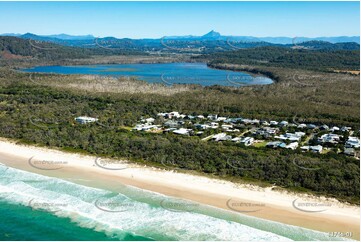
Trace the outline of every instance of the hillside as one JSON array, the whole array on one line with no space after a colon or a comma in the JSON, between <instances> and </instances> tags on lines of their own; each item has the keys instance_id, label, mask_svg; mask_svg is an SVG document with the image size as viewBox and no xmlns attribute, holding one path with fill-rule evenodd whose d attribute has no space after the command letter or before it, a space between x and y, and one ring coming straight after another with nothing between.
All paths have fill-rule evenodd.
<instances>
[{"instance_id":1,"label":"hillside","mask_svg":"<svg viewBox=\"0 0 361 242\"><path fill-rule=\"evenodd\" d=\"M142 54L136 51L128 50L110 50L102 48L97 48L91 49L65 46L48 42L38 40L28 39L24 39L16 37L8 36L0 36L0 60L27 59L52 61L56 60L71 59L76 59L89 58L95 55L131 55Z\"/></svg>"},{"instance_id":2,"label":"hillside","mask_svg":"<svg viewBox=\"0 0 361 242\"><path fill-rule=\"evenodd\" d=\"M318 49L333 50L359 50L359 37L312 38L298 37L299 38L281 37L267 37L263 38L248 36L224 36L214 30L204 35L200 36L186 35L188 36L166 36L161 38L147 39L139 39L108 37L98 38L90 35L84 36L72 36L64 34L56 35L42 36L29 33L21 35L15 35L16 37L33 41L40 41L52 43L64 46L79 47L89 49L102 49L102 51L130 51L153 52L161 51L164 52L180 52L203 53L208 53L241 49L248 48L274 46L290 48ZM14 36L12 33L6 35Z\"/></svg>"},{"instance_id":3,"label":"hillside","mask_svg":"<svg viewBox=\"0 0 361 242\"><path fill-rule=\"evenodd\" d=\"M223 63L245 65L251 65L275 67L281 67L327 71L338 70L359 70L360 56L359 50L345 51L347 50L322 50L300 49L289 49L277 47L259 47L261 48L245 49L221 53L205 55L198 58L205 58L209 60L211 64L218 64Z\"/></svg>"}]
</instances>

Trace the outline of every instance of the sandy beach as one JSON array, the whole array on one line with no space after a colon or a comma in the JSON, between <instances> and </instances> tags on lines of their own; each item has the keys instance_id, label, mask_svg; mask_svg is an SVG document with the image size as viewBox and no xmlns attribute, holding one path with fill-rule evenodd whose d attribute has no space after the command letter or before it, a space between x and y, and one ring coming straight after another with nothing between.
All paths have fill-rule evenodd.
<instances>
[{"instance_id":1,"label":"sandy beach","mask_svg":"<svg viewBox=\"0 0 361 242\"><path fill-rule=\"evenodd\" d=\"M248 215L288 224L325 232L335 232L352 233L352 239L359 240L360 236L360 210L358 206L353 206L341 203L334 199L320 198L307 195L276 191L272 187L263 188L245 184L237 184L226 181L195 175L186 174L181 172L142 166L118 160L105 160L94 157L64 152L57 150L16 144L15 142L0 138L0 162L7 166L48 176L60 178L85 185L117 191L117 185L124 184L159 193L189 200L239 213L244 213Z\"/></svg>"}]
</instances>

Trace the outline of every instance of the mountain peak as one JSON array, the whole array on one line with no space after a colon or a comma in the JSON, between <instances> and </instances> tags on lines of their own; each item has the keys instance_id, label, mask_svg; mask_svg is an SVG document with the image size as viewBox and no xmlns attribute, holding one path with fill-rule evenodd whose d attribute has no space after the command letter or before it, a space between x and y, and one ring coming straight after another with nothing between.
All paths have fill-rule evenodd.
<instances>
[{"instance_id":1,"label":"mountain peak","mask_svg":"<svg viewBox=\"0 0 361 242\"><path fill-rule=\"evenodd\" d=\"M203 37L211 37L212 38L219 37L222 35L220 33L213 30L208 33L202 36Z\"/></svg>"}]
</instances>

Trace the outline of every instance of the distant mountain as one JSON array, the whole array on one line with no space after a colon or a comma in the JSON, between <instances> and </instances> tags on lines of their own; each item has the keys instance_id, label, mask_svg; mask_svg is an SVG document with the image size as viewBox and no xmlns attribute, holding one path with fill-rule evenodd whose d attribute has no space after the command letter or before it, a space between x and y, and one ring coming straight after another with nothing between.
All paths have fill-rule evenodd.
<instances>
[{"instance_id":1,"label":"distant mountain","mask_svg":"<svg viewBox=\"0 0 361 242\"><path fill-rule=\"evenodd\" d=\"M190 35L186 36L167 36L162 38L171 39L205 39L228 40L233 40L255 42L266 42L274 44L292 44L310 41L324 41L332 43L353 42L360 44L360 36L347 36L325 37L316 37L312 38L306 37L264 37L242 36L225 36L213 30L208 33L202 36L194 36Z\"/></svg>"},{"instance_id":2,"label":"distant mountain","mask_svg":"<svg viewBox=\"0 0 361 242\"><path fill-rule=\"evenodd\" d=\"M0 36L9 36L27 38L33 38L35 37L39 39L54 39L54 38L62 40L89 40L94 39L96 38L92 35L84 35L76 36L64 34L45 35L37 35L30 33L23 34L7 33L3 33L5 34L0 34Z\"/></svg>"},{"instance_id":3,"label":"distant mountain","mask_svg":"<svg viewBox=\"0 0 361 242\"><path fill-rule=\"evenodd\" d=\"M58 38L56 39L69 40L91 40L96 38L92 35L85 35L75 36L64 34L57 34L55 35L46 35L43 37Z\"/></svg>"},{"instance_id":4,"label":"distant mountain","mask_svg":"<svg viewBox=\"0 0 361 242\"><path fill-rule=\"evenodd\" d=\"M303 49L318 50L322 49L323 50L358 50L360 49L360 45L354 42L331 43L326 41L311 40L313 41L308 41L290 45L286 45L294 49Z\"/></svg>"},{"instance_id":5,"label":"distant mountain","mask_svg":"<svg viewBox=\"0 0 361 242\"><path fill-rule=\"evenodd\" d=\"M221 37L221 34L218 32L216 32L214 30L210 31L210 32L206 34L201 37L203 39L216 39Z\"/></svg>"},{"instance_id":6,"label":"distant mountain","mask_svg":"<svg viewBox=\"0 0 361 242\"><path fill-rule=\"evenodd\" d=\"M317 50L315 49L338 50L360 50L360 40L358 36L353 36L323 37L315 38L299 37L295 38L287 37L264 37L242 36L224 36L213 30L201 36L188 35L184 36L168 36L158 39L137 39L108 37L102 38L96 38L92 35L75 36L64 34L47 35L45 36L28 33L22 35L14 34L2 34L9 36L14 36L25 39L48 42L64 46L101 49L112 50L130 51L153 52L161 51L176 52L180 52L205 53L219 51L226 51L259 47L274 46L278 46L287 48L306 49Z\"/></svg>"},{"instance_id":7,"label":"distant mountain","mask_svg":"<svg viewBox=\"0 0 361 242\"><path fill-rule=\"evenodd\" d=\"M324 41L332 43L353 42L360 44L360 37L358 36L340 36L336 37L317 37L313 38L303 37L296 37L292 38L288 37L259 37L258 39L268 42L278 44L295 44L303 42L312 41Z\"/></svg>"},{"instance_id":8,"label":"distant mountain","mask_svg":"<svg viewBox=\"0 0 361 242\"><path fill-rule=\"evenodd\" d=\"M353 42L360 44L360 36L346 36L324 37L316 37L312 38L308 37L264 37L242 36L226 36L222 35L218 32L213 30L202 36L187 35L185 36L165 36L161 39L179 39L177 40L186 39L217 40L236 40L240 41L261 42L266 42L274 44L291 44L304 42L309 41L324 41L332 43ZM0 36L14 36L24 38L34 38L46 40L52 39L65 40L93 40L97 38L92 35L83 35L75 36L62 33L63 34L45 35L36 35L31 33L27 33L22 35L13 33L6 33L4 34L0 34ZM154 39L148 39L136 39L139 40L156 40ZM105 38L110 38L119 39L114 37L109 36Z\"/></svg>"},{"instance_id":9,"label":"distant mountain","mask_svg":"<svg viewBox=\"0 0 361 242\"><path fill-rule=\"evenodd\" d=\"M16 37L21 36L21 34L11 33L2 33L4 34L0 34L0 36L9 36Z\"/></svg>"}]
</instances>

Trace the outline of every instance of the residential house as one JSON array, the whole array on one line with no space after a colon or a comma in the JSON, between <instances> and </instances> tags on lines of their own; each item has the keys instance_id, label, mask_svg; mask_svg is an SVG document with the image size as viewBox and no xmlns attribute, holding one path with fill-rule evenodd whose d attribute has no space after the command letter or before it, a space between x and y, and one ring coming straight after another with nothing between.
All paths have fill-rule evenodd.
<instances>
[{"instance_id":1,"label":"residential house","mask_svg":"<svg viewBox=\"0 0 361 242\"><path fill-rule=\"evenodd\" d=\"M244 144L245 146L249 146L253 144L254 142L254 138L252 137L247 137L243 138L241 141L240 139L240 143Z\"/></svg>"},{"instance_id":2,"label":"residential house","mask_svg":"<svg viewBox=\"0 0 361 242\"><path fill-rule=\"evenodd\" d=\"M297 128L302 129L307 128L307 125L303 123L302 123L298 125Z\"/></svg>"},{"instance_id":3,"label":"residential house","mask_svg":"<svg viewBox=\"0 0 361 242\"><path fill-rule=\"evenodd\" d=\"M158 125L143 124L140 124L136 125L133 129L133 130L144 131L156 130L159 129L160 126Z\"/></svg>"},{"instance_id":4,"label":"residential house","mask_svg":"<svg viewBox=\"0 0 361 242\"><path fill-rule=\"evenodd\" d=\"M313 124L307 124L307 128L309 129L313 129L317 128L317 126Z\"/></svg>"},{"instance_id":5,"label":"residential house","mask_svg":"<svg viewBox=\"0 0 361 242\"><path fill-rule=\"evenodd\" d=\"M343 127L342 126L340 130L343 132L348 132L353 128L344 126Z\"/></svg>"},{"instance_id":6,"label":"residential house","mask_svg":"<svg viewBox=\"0 0 361 242\"><path fill-rule=\"evenodd\" d=\"M207 117L207 119L211 120L216 121L218 117L218 115L214 114L216 115L209 114Z\"/></svg>"},{"instance_id":7,"label":"residential house","mask_svg":"<svg viewBox=\"0 0 361 242\"><path fill-rule=\"evenodd\" d=\"M286 146L285 148L294 150L297 149L298 145L298 142L293 142L287 145Z\"/></svg>"},{"instance_id":8,"label":"residential house","mask_svg":"<svg viewBox=\"0 0 361 242\"><path fill-rule=\"evenodd\" d=\"M286 121L281 121L279 124L279 126L283 127L288 125L288 122Z\"/></svg>"},{"instance_id":9,"label":"residential house","mask_svg":"<svg viewBox=\"0 0 361 242\"><path fill-rule=\"evenodd\" d=\"M167 117L170 119L175 118L179 118L180 116L179 112L174 111L169 113L168 112Z\"/></svg>"},{"instance_id":10,"label":"residential house","mask_svg":"<svg viewBox=\"0 0 361 242\"><path fill-rule=\"evenodd\" d=\"M233 128L233 125L229 124L222 124L221 127L223 130L229 130Z\"/></svg>"},{"instance_id":11,"label":"residential house","mask_svg":"<svg viewBox=\"0 0 361 242\"><path fill-rule=\"evenodd\" d=\"M266 121L261 121L261 124L264 126L270 126L270 123Z\"/></svg>"},{"instance_id":12,"label":"residential house","mask_svg":"<svg viewBox=\"0 0 361 242\"><path fill-rule=\"evenodd\" d=\"M230 140L233 138L225 133L220 133L215 135L211 138L214 139L216 141L223 141Z\"/></svg>"},{"instance_id":13,"label":"residential house","mask_svg":"<svg viewBox=\"0 0 361 242\"><path fill-rule=\"evenodd\" d=\"M324 148L320 145L315 145L317 146L302 146L301 149L305 151L309 151L307 150L317 153L321 153L323 149Z\"/></svg>"},{"instance_id":14,"label":"residential house","mask_svg":"<svg viewBox=\"0 0 361 242\"><path fill-rule=\"evenodd\" d=\"M151 123L150 124L154 122L156 120L153 118L149 118L145 119L146 124L147 123Z\"/></svg>"},{"instance_id":15,"label":"residential house","mask_svg":"<svg viewBox=\"0 0 361 242\"><path fill-rule=\"evenodd\" d=\"M329 130L332 132L336 132L340 130L340 128L336 126L333 127Z\"/></svg>"},{"instance_id":16,"label":"residential house","mask_svg":"<svg viewBox=\"0 0 361 242\"><path fill-rule=\"evenodd\" d=\"M179 128L181 129L174 130L173 133L176 134L185 135L189 135L189 134L191 130L192 129Z\"/></svg>"},{"instance_id":17,"label":"residential house","mask_svg":"<svg viewBox=\"0 0 361 242\"><path fill-rule=\"evenodd\" d=\"M177 121L171 120L169 120L165 122L164 125L166 127L172 128L176 128L179 127L179 123Z\"/></svg>"},{"instance_id":18,"label":"residential house","mask_svg":"<svg viewBox=\"0 0 361 242\"><path fill-rule=\"evenodd\" d=\"M84 116L79 116L81 117L76 117L74 120L79 123L82 124L86 124L96 122L99 120L96 118L95 118Z\"/></svg>"},{"instance_id":19,"label":"residential house","mask_svg":"<svg viewBox=\"0 0 361 242\"><path fill-rule=\"evenodd\" d=\"M210 125L211 128L213 129L217 129L219 126L219 124L215 122L211 122Z\"/></svg>"},{"instance_id":20,"label":"residential house","mask_svg":"<svg viewBox=\"0 0 361 242\"><path fill-rule=\"evenodd\" d=\"M283 134L279 136L275 136L275 138L283 140L298 141L300 141L301 137L305 135L305 133L303 132L296 132L294 133L289 133Z\"/></svg>"},{"instance_id":21,"label":"residential house","mask_svg":"<svg viewBox=\"0 0 361 242\"><path fill-rule=\"evenodd\" d=\"M215 120L218 121L224 121L228 119L225 117L219 117Z\"/></svg>"},{"instance_id":22,"label":"residential house","mask_svg":"<svg viewBox=\"0 0 361 242\"><path fill-rule=\"evenodd\" d=\"M285 143L278 141L272 141L274 142L270 142L266 144L266 147L273 148L281 147L285 147L286 145Z\"/></svg>"},{"instance_id":23,"label":"residential house","mask_svg":"<svg viewBox=\"0 0 361 242\"><path fill-rule=\"evenodd\" d=\"M345 147L348 148L356 148L356 149L360 148L360 142L359 138L355 137L349 136L348 140L346 142Z\"/></svg>"},{"instance_id":24,"label":"residential house","mask_svg":"<svg viewBox=\"0 0 361 242\"><path fill-rule=\"evenodd\" d=\"M240 137L236 137L231 140L231 141L236 142L241 142L239 141L243 138Z\"/></svg>"},{"instance_id":25,"label":"residential house","mask_svg":"<svg viewBox=\"0 0 361 242\"><path fill-rule=\"evenodd\" d=\"M323 143L337 144L340 140L340 135L334 134L323 134L322 136L318 138L318 142Z\"/></svg>"},{"instance_id":26,"label":"residential house","mask_svg":"<svg viewBox=\"0 0 361 242\"><path fill-rule=\"evenodd\" d=\"M345 148L344 150L344 154L350 156L355 156L356 154L355 149L353 148Z\"/></svg>"}]
</instances>

